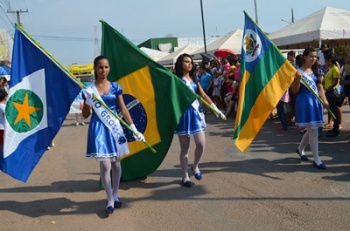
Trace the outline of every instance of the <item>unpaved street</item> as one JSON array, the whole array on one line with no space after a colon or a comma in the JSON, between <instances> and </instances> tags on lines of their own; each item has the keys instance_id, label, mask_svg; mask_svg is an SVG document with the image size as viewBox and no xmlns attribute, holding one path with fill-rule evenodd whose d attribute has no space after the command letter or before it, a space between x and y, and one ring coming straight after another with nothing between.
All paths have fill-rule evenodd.
<instances>
[{"instance_id":1,"label":"unpaved street","mask_svg":"<svg viewBox=\"0 0 350 231\"><path fill-rule=\"evenodd\" d=\"M207 114L207 148L200 167L203 174L203 181L197 181L192 177L195 186L191 188L182 188L178 154L179 148L177 137L175 137L166 158L157 171L144 179L121 183L120 196L124 203L123 207L108 217L104 216L105 192L99 189L98 163L94 160L86 159L84 155L86 142L87 126L74 127L75 119L69 115L55 140L57 146L47 151L30 177L27 183L21 183L0 172L0 203L1 231L75 230L93 231L100 230L146 231L163 230L282 230L350 230L349 218L350 210L350 147L349 140L350 119L348 106L344 106L344 128L340 137L332 138L320 137L320 155L328 169L324 171L312 167L312 154L307 149L311 162L300 162L295 150L302 136L292 126L288 132L278 133L279 120L268 120L246 154L242 154L236 149L232 141L234 120L221 121L212 114ZM191 162L194 147L192 142Z\"/></svg>"}]
</instances>

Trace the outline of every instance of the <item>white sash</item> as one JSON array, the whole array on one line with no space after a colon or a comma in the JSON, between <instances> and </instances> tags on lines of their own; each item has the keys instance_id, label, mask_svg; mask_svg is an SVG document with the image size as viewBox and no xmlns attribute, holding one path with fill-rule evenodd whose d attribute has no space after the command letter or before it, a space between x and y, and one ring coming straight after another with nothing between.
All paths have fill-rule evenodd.
<instances>
[{"instance_id":1,"label":"white sash","mask_svg":"<svg viewBox=\"0 0 350 231\"><path fill-rule=\"evenodd\" d=\"M300 82L302 84L310 90L311 90L316 94L318 95L318 91L315 81L307 74L302 70L300 69L297 70L302 74L302 80L305 80Z\"/></svg>"},{"instance_id":2,"label":"white sash","mask_svg":"<svg viewBox=\"0 0 350 231\"><path fill-rule=\"evenodd\" d=\"M198 100L196 99L191 105L198 113L202 120L203 120L203 121L205 125L205 118L204 113L199 110L199 109L201 106ZM189 81L184 77L182 79L188 87L194 91L195 93L195 90Z\"/></svg>"},{"instance_id":3,"label":"white sash","mask_svg":"<svg viewBox=\"0 0 350 231\"><path fill-rule=\"evenodd\" d=\"M117 148L118 156L119 158L126 154L129 154L129 149L128 145L127 140L124 135L123 130L118 119L98 102L96 99L92 98L92 107L95 113L103 123L110 131L111 132L116 144ZM93 93L99 100L103 101L99 94L95 85L96 84L92 84L87 88L91 88L91 89Z\"/></svg>"}]
</instances>

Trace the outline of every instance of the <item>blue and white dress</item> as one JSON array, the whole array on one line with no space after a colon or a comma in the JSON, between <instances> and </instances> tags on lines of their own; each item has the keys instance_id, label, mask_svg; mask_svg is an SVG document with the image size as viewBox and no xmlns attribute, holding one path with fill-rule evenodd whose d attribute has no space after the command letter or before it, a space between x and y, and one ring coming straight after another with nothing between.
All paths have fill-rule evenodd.
<instances>
[{"instance_id":1,"label":"blue and white dress","mask_svg":"<svg viewBox=\"0 0 350 231\"><path fill-rule=\"evenodd\" d=\"M116 142L111 132L99 118L97 114L93 110L92 115L90 121L88 132L87 152L86 157L107 158L114 158L118 159L123 153L119 153ZM122 89L120 85L113 82L111 85L109 93L104 95L100 95L101 99L104 101L107 106L117 114L118 105L117 104L117 100L118 96L122 94ZM122 132L122 136L118 138L119 145L127 145L127 140Z\"/></svg>"},{"instance_id":2,"label":"blue and white dress","mask_svg":"<svg viewBox=\"0 0 350 231\"><path fill-rule=\"evenodd\" d=\"M300 89L297 95L296 93L295 112L295 125L301 127L305 127L313 125L314 126L322 126L324 122L323 111L322 106L320 102L312 92L306 87L300 83ZM318 81L317 77L312 73L309 77L314 83L316 85Z\"/></svg>"},{"instance_id":3,"label":"blue and white dress","mask_svg":"<svg viewBox=\"0 0 350 231\"><path fill-rule=\"evenodd\" d=\"M188 109L183 113L181 117L178 125L174 132L175 134L182 135L193 135L202 132L204 132L206 128L206 125L202 107L199 103L197 99L196 99ZM183 80L188 87L195 92L197 92L198 88L197 84L193 81L189 82L184 77Z\"/></svg>"}]
</instances>

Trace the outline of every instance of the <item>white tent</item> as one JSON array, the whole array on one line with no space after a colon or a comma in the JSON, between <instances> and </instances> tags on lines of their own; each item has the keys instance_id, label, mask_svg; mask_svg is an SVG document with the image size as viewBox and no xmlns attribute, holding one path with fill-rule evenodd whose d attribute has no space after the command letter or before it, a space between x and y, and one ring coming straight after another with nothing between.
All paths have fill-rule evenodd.
<instances>
[{"instance_id":1,"label":"white tent","mask_svg":"<svg viewBox=\"0 0 350 231\"><path fill-rule=\"evenodd\" d=\"M141 47L140 49L153 59L155 61L156 61L168 55L170 54L167 52L159 51L157 50L144 47Z\"/></svg>"},{"instance_id":2,"label":"white tent","mask_svg":"<svg viewBox=\"0 0 350 231\"><path fill-rule=\"evenodd\" d=\"M232 50L235 54L240 54L241 52L242 46L243 30L239 29L238 29L233 32L226 35L207 45L207 53L211 55L213 55L216 50L221 49L228 49ZM192 58L196 59L200 59L201 58L200 54L206 53L204 47L203 47L193 53L194 57Z\"/></svg>"},{"instance_id":3,"label":"white tent","mask_svg":"<svg viewBox=\"0 0 350 231\"><path fill-rule=\"evenodd\" d=\"M321 43L326 43L330 47L334 47L342 45L350 45L350 11L347 11L330 7L326 7L285 27L270 34L268 36L274 43L277 46L281 49L289 49L306 48L307 46L320 47Z\"/></svg>"},{"instance_id":4,"label":"white tent","mask_svg":"<svg viewBox=\"0 0 350 231\"><path fill-rule=\"evenodd\" d=\"M171 66L175 63L178 56L184 53L186 53L191 55L194 51L199 49L200 47L199 45L193 44L189 44L185 46L176 50L168 55L158 60L157 62L162 65L171 65Z\"/></svg>"}]
</instances>

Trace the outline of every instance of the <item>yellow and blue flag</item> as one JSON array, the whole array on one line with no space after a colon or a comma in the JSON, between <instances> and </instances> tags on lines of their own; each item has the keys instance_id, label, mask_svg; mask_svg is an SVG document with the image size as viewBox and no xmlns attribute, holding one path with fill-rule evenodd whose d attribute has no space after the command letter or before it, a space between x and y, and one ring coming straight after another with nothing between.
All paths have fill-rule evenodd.
<instances>
[{"instance_id":1,"label":"yellow and blue flag","mask_svg":"<svg viewBox=\"0 0 350 231\"><path fill-rule=\"evenodd\" d=\"M5 134L3 152L0 158L0 169L5 173L21 181L26 182L30 175L49 145L60 129L65 118L69 111L71 104L81 89L59 66L59 65L46 55L42 48L38 47L23 29L17 26L15 31L14 44L12 58L11 78L8 99L5 112Z\"/></svg>"},{"instance_id":2,"label":"yellow and blue flag","mask_svg":"<svg viewBox=\"0 0 350 231\"><path fill-rule=\"evenodd\" d=\"M245 152L248 148L275 107L292 82L296 73L295 69L292 65L283 55L278 49L268 38L265 34L244 11L245 17L245 24L242 44L241 59L241 74L238 106L235 123L234 142L237 147L240 151Z\"/></svg>"}]
</instances>

